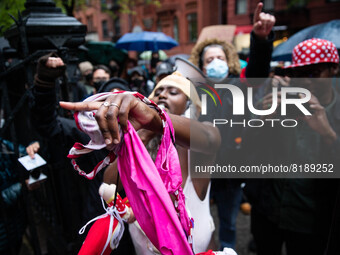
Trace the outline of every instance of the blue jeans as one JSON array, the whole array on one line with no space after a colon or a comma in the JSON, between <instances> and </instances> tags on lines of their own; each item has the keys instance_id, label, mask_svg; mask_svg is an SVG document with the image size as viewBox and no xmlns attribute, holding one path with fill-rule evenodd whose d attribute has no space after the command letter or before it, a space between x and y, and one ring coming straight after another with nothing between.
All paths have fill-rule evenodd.
<instances>
[{"instance_id":1,"label":"blue jeans","mask_svg":"<svg viewBox=\"0 0 340 255\"><path fill-rule=\"evenodd\" d=\"M239 181L226 181L225 185L212 188L212 196L218 208L219 222L219 236L221 248L222 249L225 247L234 248L236 241L236 221L242 197L242 189Z\"/></svg>"}]
</instances>

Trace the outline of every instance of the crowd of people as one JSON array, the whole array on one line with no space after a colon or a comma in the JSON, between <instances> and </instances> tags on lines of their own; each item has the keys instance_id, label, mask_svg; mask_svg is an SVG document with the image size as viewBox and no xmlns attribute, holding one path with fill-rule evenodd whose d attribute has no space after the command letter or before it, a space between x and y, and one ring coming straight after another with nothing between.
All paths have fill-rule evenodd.
<instances>
[{"instance_id":1,"label":"crowd of people","mask_svg":"<svg viewBox=\"0 0 340 255\"><path fill-rule=\"evenodd\" d=\"M39 58L32 92L31 119L48 152L47 162L52 165L55 189L61 202L60 207L62 233L66 241L72 244L67 252L74 255L79 250L85 237L78 235L78 230L90 220L105 212L98 191L101 183L116 184L121 195L125 197L125 186L119 180L120 163L116 159L89 181L77 174L67 157L74 144L88 144L99 149L76 159L78 166L88 172L97 168L110 151L120 146L130 124L133 126L153 161L157 162L159 149L164 140L164 120L156 109L145 104L148 98L165 112L171 122L169 135L178 155L182 183L175 192L167 190L177 211L179 193L184 194L186 210L193 222L193 232L183 229L192 247L192 252L183 254L203 254L209 250L220 251L231 255L236 243L236 219L242 202L250 202L251 230L257 254L262 255L280 255L285 244L287 255L304 254L326 255L339 254L340 179L297 178L273 179L257 179L213 178L208 174L197 178L192 176L193 162L208 166L214 164L238 164L245 161L248 165L269 162L273 164L331 162L336 172L339 168L340 138L340 105L338 92L333 86L335 77L339 76L339 54L333 43L316 37L297 44L292 53L292 65L284 67L284 75L270 78L270 64L273 47L275 17L262 11L263 4L259 3L255 11L247 66L242 72L239 57L235 48L231 43L214 38L209 38L195 45L188 61L199 69L206 84L212 87L216 84L231 84L245 92L249 86L254 88L253 99L257 106L264 110L271 109L274 103L272 89L288 86L304 87L312 93L307 107L311 112L311 116L292 116L299 124L293 128L272 127L248 128L241 125L212 125L213 120L221 116L239 123L253 116L249 111L243 116L233 115L233 94L224 89L215 89L224 105L211 114L201 115L201 91L194 87L196 78L177 70L175 65L169 61L160 61L158 52L154 52L149 65L139 65L135 59L127 59L124 66L113 60L107 65L94 65L87 61L79 63L80 79L72 93L72 102L61 102L59 106L71 111L95 112L95 119L100 130L100 139L92 129L91 137L85 134L77 121L59 115L56 93L56 80L63 75L67 66L55 52ZM138 211L134 211L137 221L124 223L126 229L118 247L111 254L160 254L167 249L157 243L151 243L141 227L143 219L138 218ZM20 206L8 198L12 193L2 191L18 189L16 177L3 174L1 169L1 189L3 198L0 202L8 207L7 214ZM211 202L217 205L219 222L218 247L214 239L215 226L210 209ZM19 245L14 249L8 246L20 243L21 227L14 242L0 242L0 252L18 252ZM110 92L120 92L108 96L102 101L87 101L88 97ZM32 143L27 148L27 153L32 157L41 149L38 143ZM259 117L263 119L280 119L279 107L271 115ZM163 181L159 185L171 183L169 175L160 172ZM248 78L263 78L261 84L252 84ZM277 91L277 104L281 104L281 91ZM214 102L210 99L207 108L213 108ZM1 139L2 144L10 146L7 141ZM139 96L125 92L139 92ZM0 230L5 224L0 221ZM293 81L299 78L297 86ZM173 238L170 232L168 238Z\"/></svg>"}]
</instances>

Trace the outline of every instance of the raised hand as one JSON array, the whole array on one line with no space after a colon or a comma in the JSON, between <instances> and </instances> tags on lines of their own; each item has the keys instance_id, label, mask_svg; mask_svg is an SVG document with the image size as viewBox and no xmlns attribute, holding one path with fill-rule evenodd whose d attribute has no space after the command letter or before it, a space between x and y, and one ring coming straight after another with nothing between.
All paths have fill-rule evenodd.
<instances>
[{"instance_id":1,"label":"raised hand","mask_svg":"<svg viewBox=\"0 0 340 255\"><path fill-rule=\"evenodd\" d=\"M309 102L310 107L314 113L310 116L306 116L303 118L304 120L310 127L312 129L321 135L324 140L327 144L331 144L337 139L337 135L329 123L325 109L314 95L313 94Z\"/></svg>"},{"instance_id":2,"label":"raised hand","mask_svg":"<svg viewBox=\"0 0 340 255\"><path fill-rule=\"evenodd\" d=\"M48 57L48 58L45 65L46 65L46 67L52 68L56 68L62 66L64 66L64 63L62 59L58 57Z\"/></svg>"},{"instance_id":3,"label":"raised hand","mask_svg":"<svg viewBox=\"0 0 340 255\"><path fill-rule=\"evenodd\" d=\"M262 2L259 2L255 10L254 16L253 19L253 30L255 35L260 39L266 39L267 37L270 33L276 21L274 16L270 14L262 12L263 4Z\"/></svg>"}]
</instances>

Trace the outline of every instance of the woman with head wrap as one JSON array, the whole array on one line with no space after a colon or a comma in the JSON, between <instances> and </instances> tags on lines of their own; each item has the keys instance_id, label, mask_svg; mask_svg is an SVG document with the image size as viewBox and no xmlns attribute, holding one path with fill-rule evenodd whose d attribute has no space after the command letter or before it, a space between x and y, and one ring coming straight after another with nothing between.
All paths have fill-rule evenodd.
<instances>
[{"instance_id":1,"label":"woman with head wrap","mask_svg":"<svg viewBox=\"0 0 340 255\"><path fill-rule=\"evenodd\" d=\"M209 176L202 178L192 178L190 172L189 158L192 157L202 157L201 164L210 164L214 158L214 150L210 147L205 151L198 153L191 152L189 157L189 149L190 148L176 144L176 148L179 156L181 167L183 181L182 186L185 197L186 206L194 220L193 241L193 248L195 253L203 252L211 248L215 249L212 236L214 229L214 223L210 211L209 199L210 195L210 180ZM180 115L192 119L197 119L200 113L201 107L201 102L195 88L191 82L176 71L175 73L164 78L159 82L149 97L152 100L160 106L167 112L171 114ZM154 159L156 155L161 136L155 136L151 133L142 129L139 133L149 152ZM135 242L141 238L140 234L134 225L130 225L130 232L136 246L137 254L149 254L140 251L143 250L143 244ZM207 123L200 123L203 125L210 125ZM190 138L195 139L192 135ZM188 129L191 127L183 127ZM193 144L193 140L189 141Z\"/></svg>"},{"instance_id":2,"label":"woman with head wrap","mask_svg":"<svg viewBox=\"0 0 340 255\"><path fill-rule=\"evenodd\" d=\"M201 103L197 93L191 82L178 73L175 73L166 77L159 82L149 97L169 114L175 129L176 147L179 157L183 181L182 186L186 199L186 205L195 221L194 225L193 240L194 253L202 252L214 247L209 245L212 240L212 234L214 230L214 226L212 218L210 214L209 200L210 186L210 176L200 176L201 178L192 178L189 171L189 148L191 152L190 157L199 157L202 164L210 165L214 159L215 154L220 144L220 138L218 129L207 123L201 123L194 120L198 118L201 107ZM154 121L147 125L143 125L142 129L139 128L138 133L149 151L153 160L157 152L161 134L155 133ZM153 247L150 242L133 223L129 227L132 238L136 247L137 254L153 254L149 249ZM116 164L112 164L107 169L104 176L104 182L111 183L116 180L115 175ZM149 108L147 113L143 112L142 123L149 119L149 113L154 113L154 109L149 112ZM126 105L127 100L118 98L125 95L116 95L115 97L119 100L118 104ZM137 111L129 116L140 116L137 112L140 112L131 103L131 111ZM128 110L124 108L124 114Z\"/></svg>"}]
</instances>

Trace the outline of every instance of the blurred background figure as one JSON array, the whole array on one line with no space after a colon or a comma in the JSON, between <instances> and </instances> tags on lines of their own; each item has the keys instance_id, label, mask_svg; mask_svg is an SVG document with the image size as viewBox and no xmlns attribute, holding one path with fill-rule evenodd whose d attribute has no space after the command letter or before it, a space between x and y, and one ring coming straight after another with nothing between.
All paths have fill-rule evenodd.
<instances>
[{"instance_id":1,"label":"blurred background figure","mask_svg":"<svg viewBox=\"0 0 340 255\"><path fill-rule=\"evenodd\" d=\"M80 70L81 75L80 79L77 84L77 87L80 87L80 91L81 90L84 92L82 94L78 99L74 98L74 101L80 101L84 100L87 96L92 94L93 92L93 88L91 84L93 72L93 67L92 63L88 61L85 61L78 64L79 72Z\"/></svg>"},{"instance_id":2,"label":"blurred background figure","mask_svg":"<svg viewBox=\"0 0 340 255\"><path fill-rule=\"evenodd\" d=\"M98 93L107 92L111 92L126 91L130 91L130 88L128 87L129 83L124 80L123 79L114 77L115 78L112 78L103 84L99 90L98 89Z\"/></svg>"},{"instance_id":3,"label":"blurred background figure","mask_svg":"<svg viewBox=\"0 0 340 255\"><path fill-rule=\"evenodd\" d=\"M156 84L161 80L167 76L173 73L174 69L172 65L170 63L166 62L163 61L158 64L156 68L156 72L154 78L155 84Z\"/></svg>"},{"instance_id":4,"label":"blurred background figure","mask_svg":"<svg viewBox=\"0 0 340 255\"><path fill-rule=\"evenodd\" d=\"M119 76L127 81L129 80L129 76L128 71L129 70L137 66L137 60L133 58L127 58L124 63L122 73L121 71L121 76Z\"/></svg>"},{"instance_id":5,"label":"blurred background figure","mask_svg":"<svg viewBox=\"0 0 340 255\"><path fill-rule=\"evenodd\" d=\"M78 66L81 73L83 79L84 85L90 85L90 84L92 77L93 70L93 66L90 61L86 61L79 63L79 65Z\"/></svg>"},{"instance_id":6,"label":"blurred background figure","mask_svg":"<svg viewBox=\"0 0 340 255\"><path fill-rule=\"evenodd\" d=\"M160 62L160 58L159 53L158 51L153 51L155 52L152 52L150 63L150 74L152 78L156 73L156 68L159 62Z\"/></svg>"},{"instance_id":7,"label":"blurred background figure","mask_svg":"<svg viewBox=\"0 0 340 255\"><path fill-rule=\"evenodd\" d=\"M93 72L92 81L91 83L93 87L93 93L91 94L96 94L97 92L103 84L109 80L111 75L110 69L107 66L103 65L98 65L94 67Z\"/></svg>"},{"instance_id":8,"label":"blurred background figure","mask_svg":"<svg viewBox=\"0 0 340 255\"><path fill-rule=\"evenodd\" d=\"M109 62L109 68L111 72L111 77L119 77L121 69L119 65L116 60L112 59Z\"/></svg>"},{"instance_id":9,"label":"blurred background figure","mask_svg":"<svg viewBox=\"0 0 340 255\"><path fill-rule=\"evenodd\" d=\"M146 72L143 67L139 66L134 67L128 70L129 80L129 86L132 91L136 91L144 95L144 96L148 96L151 92L153 90L154 84L153 82L147 79L147 75Z\"/></svg>"}]
</instances>

